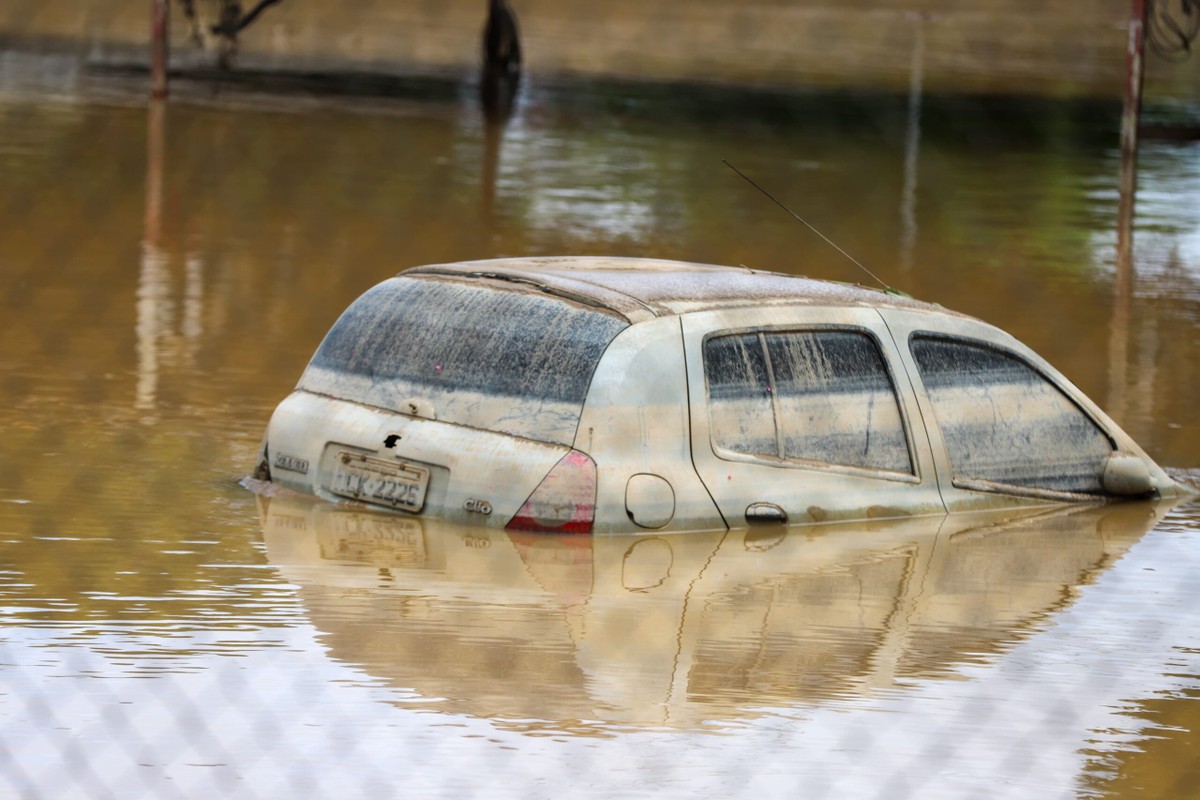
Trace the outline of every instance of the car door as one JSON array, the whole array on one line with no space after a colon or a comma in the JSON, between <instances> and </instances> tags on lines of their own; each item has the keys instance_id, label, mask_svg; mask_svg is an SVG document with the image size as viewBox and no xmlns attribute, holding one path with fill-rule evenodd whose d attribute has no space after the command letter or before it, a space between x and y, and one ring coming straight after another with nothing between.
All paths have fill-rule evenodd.
<instances>
[{"instance_id":1,"label":"car door","mask_svg":"<svg viewBox=\"0 0 1200 800\"><path fill-rule=\"evenodd\" d=\"M731 528L764 520L797 523L878 518L944 512L929 444L906 370L901 365L897 348L878 312L872 308L762 307L690 313L682 317L689 394L692 455L696 470Z\"/></svg>"},{"instance_id":2,"label":"car door","mask_svg":"<svg viewBox=\"0 0 1200 800\"><path fill-rule=\"evenodd\" d=\"M889 308L880 312L891 330L927 426L944 501L949 512L1096 498L1105 496L1104 474L1106 459L1118 450L1145 458L1144 453L1099 408L1041 358L1012 337L981 321L956 315L923 313ZM1147 459L1161 485L1169 480Z\"/></svg>"}]
</instances>

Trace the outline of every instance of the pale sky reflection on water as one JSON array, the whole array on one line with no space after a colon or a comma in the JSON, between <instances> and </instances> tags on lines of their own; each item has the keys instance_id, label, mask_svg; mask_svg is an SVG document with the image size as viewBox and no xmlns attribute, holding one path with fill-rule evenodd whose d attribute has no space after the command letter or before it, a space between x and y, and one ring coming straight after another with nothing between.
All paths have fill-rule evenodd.
<instances>
[{"instance_id":1,"label":"pale sky reflection on water","mask_svg":"<svg viewBox=\"0 0 1200 800\"><path fill-rule=\"evenodd\" d=\"M1150 724L1131 715L1141 699L1198 689L1200 643L1188 612L1197 605L1195 508L1173 512L1089 585L1071 589L1072 601L991 652L980 653L934 677L913 677L794 704L747 702L736 719L721 711L703 723L703 697L685 701L702 713L685 725L611 725L598 717L567 732L535 719L478 717L462 710L488 699L424 694L344 658L328 642L339 619L304 601L325 580L343 584L333 607L352 612L369 594L387 595L392 589L365 589L378 578L376 569L339 562L279 565L292 583L267 583L281 607L283 627L232 648L228 657L216 653L212 639L198 632L175 635L175 655L152 656L136 631L109 632L67 644L80 633L70 622L19 628L5 641L6 672L20 666L0 734L8 758L43 796L71 797L167 786L178 796L277 797L319 785L319 796L370 797L404 788L405 796L588 797L687 795L751 797L811 796L874 797L884 785L891 796L1073 797L1087 794L1084 776L1104 772L1103 757L1156 733ZM478 573L445 598L431 597L416 583L402 581L400 591L442 610L465 601L498 617L536 616L528 595L512 606ZM537 674L520 674L493 688L502 695L543 692ZM369 617L379 637L421 622ZM54 701L23 687L53 685Z\"/></svg>"}]
</instances>

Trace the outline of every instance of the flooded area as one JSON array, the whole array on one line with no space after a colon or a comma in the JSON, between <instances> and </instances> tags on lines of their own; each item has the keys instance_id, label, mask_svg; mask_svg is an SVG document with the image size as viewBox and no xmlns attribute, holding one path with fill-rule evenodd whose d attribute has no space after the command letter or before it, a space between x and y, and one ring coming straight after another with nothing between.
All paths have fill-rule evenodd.
<instances>
[{"instance_id":1,"label":"flooded area","mask_svg":"<svg viewBox=\"0 0 1200 800\"><path fill-rule=\"evenodd\" d=\"M612 83L528 83L507 126L484 124L473 85L446 80L394 81L333 100L303 82L256 87L180 83L172 104L146 108L143 83L123 75L66 75L57 84L0 68L0 430L0 797L653 797L1185 797L1200 794L1200 581L1200 505L1143 503L980 516L662 536L549 537L465 528L254 493L243 487L266 422L343 308L369 287L411 265L510 255L617 254L744 265L857 283L865 276L721 163L728 159L896 288L999 325L1030 345L1097 401L1155 460L1195 484L1200 473L1200 142L1143 142L1132 276L1116 264L1119 103L830 92L775 93ZM1153 120L1180 114L1166 105L1147 109Z\"/></svg>"}]
</instances>

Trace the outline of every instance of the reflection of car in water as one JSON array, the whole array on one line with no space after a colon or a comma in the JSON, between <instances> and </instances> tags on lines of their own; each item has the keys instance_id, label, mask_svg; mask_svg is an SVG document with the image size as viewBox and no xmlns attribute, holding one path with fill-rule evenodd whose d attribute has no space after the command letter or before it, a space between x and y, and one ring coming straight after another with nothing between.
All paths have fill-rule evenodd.
<instances>
[{"instance_id":1,"label":"reflection of car in water","mask_svg":"<svg viewBox=\"0 0 1200 800\"><path fill-rule=\"evenodd\" d=\"M894 686L906 679L939 676L994 653L1073 600L1077 587L1089 583L1156 522L1166 503L1117 504L804 527L762 526L738 531L660 536L541 536L352 510L285 495L259 499L268 558L294 585L330 656L432 701L434 710L489 718L514 729L595 730L597 725L688 726L755 715L754 708L815 704Z\"/></svg>"},{"instance_id":2,"label":"reflection of car in water","mask_svg":"<svg viewBox=\"0 0 1200 800\"><path fill-rule=\"evenodd\" d=\"M320 345L294 393L278 406L268 426L257 476L329 500L355 500L403 513L512 529L570 533L726 529L761 521L801 523L893 517L1111 497L1174 496L1176 484L1093 403L1029 349L991 325L934 306L878 291L743 269L636 259L561 258L482 261L421 267L375 286L347 309Z\"/></svg>"}]
</instances>

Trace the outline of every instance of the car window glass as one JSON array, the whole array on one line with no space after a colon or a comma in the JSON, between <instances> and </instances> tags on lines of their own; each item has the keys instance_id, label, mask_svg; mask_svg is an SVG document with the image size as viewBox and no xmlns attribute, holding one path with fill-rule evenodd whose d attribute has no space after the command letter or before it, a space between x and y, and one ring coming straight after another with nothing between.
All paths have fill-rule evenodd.
<instances>
[{"instance_id":1,"label":"car window glass","mask_svg":"<svg viewBox=\"0 0 1200 800\"><path fill-rule=\"evenodd\" d=\"M896 394L877 344L869 335L856 331L826 331L751 333L712 337L705 341L704 354L712 440L718 448L742 454L912 473L912 464Z\"/></svg>"},{"instance_id":2,"label":"car window glass","mask_svg":"<svg viewBox=\"0 0 1200 800\"><path fill-rule=\"evenodd\" d=\"M852 331L813 331L766 334L766 344L778 402L784 458L912 473L912 465L895 390L878 346L868 334Z\"/></svg>"},{"instance_id":3,"label":"car window glass","mask_svg":"<svg viewBox=\"0 0 1200 800\"><path fill-rule=\"evenodd\" d=\"M629 324L623 319L546 295L455 281L401 277L392 279L372 288L349 307L326 336L300 382L303 389L402 412L413 398L431 403L437 419L561 444L571 444L595 367L611 340Z\"/></svg>"},{"instance_id":4,"label":"car window glass","mask_svg":"<svg viewBox=\"0 0 1200 800\"><path fill-rule=\"evenodd\" d=\"M1056 386L1018 357L984 345L939 337L919 336L912 340L911 349L947 448L955 481L986 481L1025 487L1085 493L1101 493L1101 478L1105 460L1114 447L1106 434Z\"/></svg>"},{"instance_id":5,"label":"car window glass","mask_svg":"<svg viewBox=\"0 0 1200 800\"><path fill-rule=\"evenodd\" d=\"M773 407L763 347L759 335L750 334L709 338L704 344L704 359L713 443L718 447L737 453L752 455L777 455L778 449Z\"/></svg>"}]
</instances>

